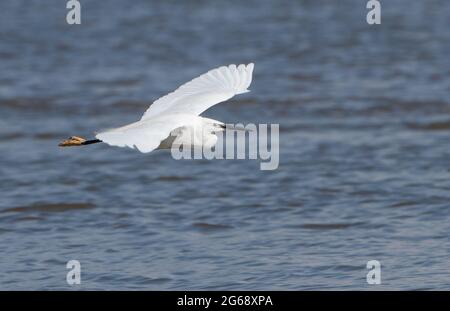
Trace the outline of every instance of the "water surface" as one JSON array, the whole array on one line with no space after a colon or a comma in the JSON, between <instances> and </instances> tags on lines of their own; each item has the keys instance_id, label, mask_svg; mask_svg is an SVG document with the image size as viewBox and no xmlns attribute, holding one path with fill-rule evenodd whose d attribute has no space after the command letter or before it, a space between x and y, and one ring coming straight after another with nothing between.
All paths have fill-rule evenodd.
<instances>
[{"instance_id":1,"label":"water surface","mask_svg":"<svg viewBox=\"0 0 450 311\"><path fill-rule=\"evenodd\" d=\"M383 1L381 26L367 25L365 1L106 1L82 1L82 25L70 26L65 23L66 3L54 0L38 1L1 1L0 7L0 289L80 289L205 290L230 289L248 290L367 289L447 289L450 284L450 203L450 149L450 88L449 39L450 3L446 1ZM207 111L205 115L225 122L280 123L280 167L274 171L259 171L259 161L175 161L166 151L146 154L99 144L80 149L58 149L57 142L70 135L90 136L96 131L138 120L151 102L192 78L218 65L256 62L252 91ZM73 258L81 261L82 285L70 288L66 282L66 263ZM382 285L371 287L366 283L366 262L375 259L382 263Z\"/></svg>"}]
</instances>

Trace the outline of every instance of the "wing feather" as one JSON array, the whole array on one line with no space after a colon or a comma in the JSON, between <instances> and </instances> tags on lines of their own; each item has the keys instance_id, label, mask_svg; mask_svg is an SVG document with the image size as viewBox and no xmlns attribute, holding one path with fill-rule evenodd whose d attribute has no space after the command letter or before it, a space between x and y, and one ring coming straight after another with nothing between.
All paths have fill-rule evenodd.
<instances>
[{"instance_id":1,"label":"wing feather","mask_svg":"<svg viewBox=\"0 0 450 311\"><path fill-rule=\"evenodd\" d=\"M141 152L146 153L150 152L156 149L164 139L168 137L173 130L179 127L191 124L197 121L198 116L183 114L174 114L155 117L148 120L143 120L118 128L105 131L97 134L96 138L112 146L127 147L137 149Z\"/></svg>"},{"instance_id":2,"label":"wing feather","mask_svg":"<svg viewBox=\"0 0 450 311\"><path fill-rule=\"evenodd\" d=\"M224 66L214 69L186 83L173 92L155 101L147 110L140 120L148 119L162 114L183 113L198 115L214 105L229 99L235 95L247 92L251 82L254 65L255 64L251 63L247 65L242 64L238 66L234 65Z\"/></svg>"}]
</instances>

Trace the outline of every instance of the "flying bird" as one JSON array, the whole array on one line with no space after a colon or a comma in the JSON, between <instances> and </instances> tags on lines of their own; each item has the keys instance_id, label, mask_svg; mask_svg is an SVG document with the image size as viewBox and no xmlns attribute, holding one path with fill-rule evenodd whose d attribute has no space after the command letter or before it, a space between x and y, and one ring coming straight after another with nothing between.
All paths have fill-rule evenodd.
<instances>
[{"instance_id":1,"label":"flying bird","mask_svg":"<svg viewBox=\"0 0 450 311\"><path fill-rule=\"evenodd\" d=\"M136 149L143 153L148 153L156 149L170 149L176 140L179 145L197 147L211 147L215 145L218 139L216 133L229 128L223 122L199 116L207 109L217 104L230 99L236 95L246 93L251 83L254 63L246 65L242 64L238 66L234 65L224 66L214 69L184 84L173 92L166 95L153 102L139 121L117 128L107 130L96 134L95 139L89 140L79 137L73 136L59 144L59 147L80 146L103 142L111 146L126 147ZM240 129L233 126L234 131Z\"/></svg>"}]
</instances>

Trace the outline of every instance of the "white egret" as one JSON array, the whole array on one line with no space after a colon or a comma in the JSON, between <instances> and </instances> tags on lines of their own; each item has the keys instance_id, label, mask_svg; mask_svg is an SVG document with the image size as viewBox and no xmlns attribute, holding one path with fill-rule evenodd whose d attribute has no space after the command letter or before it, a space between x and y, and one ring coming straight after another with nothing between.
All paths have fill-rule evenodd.
<instances>
[{"instance_id":1,"label":"white egret","mask_svg":"<svg viewBox=\"0 0 450 311\"><path fill-rule=\"evenodd\" d=\"M108 130L98 133L93 140L87 140L81 137L73 136L58 145L62 147L87 145L102 142L112 146L129 147L147 153L157 149L165 149L170 148L175 140L184 146L203 147L213 147L217 141L216 133L225 130L224 122L198 116L212 106L230 99L235 95L249 92L248 88L251 83L254 63L246 65L242 64L238 66L234 65L224 66L214 69L186 83L171 93L156 100L147 110L139 121L121 127ZM191 136L192 131L201 135Z\"/></svg>"}]
</instances>

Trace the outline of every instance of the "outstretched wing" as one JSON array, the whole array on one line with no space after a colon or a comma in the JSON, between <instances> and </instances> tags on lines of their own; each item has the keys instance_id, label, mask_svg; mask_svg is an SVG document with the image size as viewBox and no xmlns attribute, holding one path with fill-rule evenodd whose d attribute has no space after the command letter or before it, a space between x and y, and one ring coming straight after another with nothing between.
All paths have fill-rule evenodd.
<instances>
[{"instance_id":1,"label":"outstretched wing","mask_svg":"<svg viewBox=\"0 0 450 311\"><path fill-rule=\"evenodd\" d=\"M160 145L160 143L170 135L171 131L182 126L194 123L199 117L193 115L181 114L176 114L172 115L165 115L157 116L148 120L142 120L122 127L109 130L100 133L96 135L96 138L112 146L124 147L128 147L137 149L141 152L146 153L153 151Z\"/></svg>"},{"instance_id":2,"label":"outstretched wing","mask_svg":"<svg viewBox=\"0 0 450 311\"><path fill-rule=\"evenodd\" d=\"M235 95L247 92L251 83L254 64L251 63L247 65L242 64L238 66L234 65L224 66L214 69L186 83L173 92L155 101L142 116L141 121L161 114L184 113L199 115L212 106L229 99Z\"/></svg>"}]
</instances>

